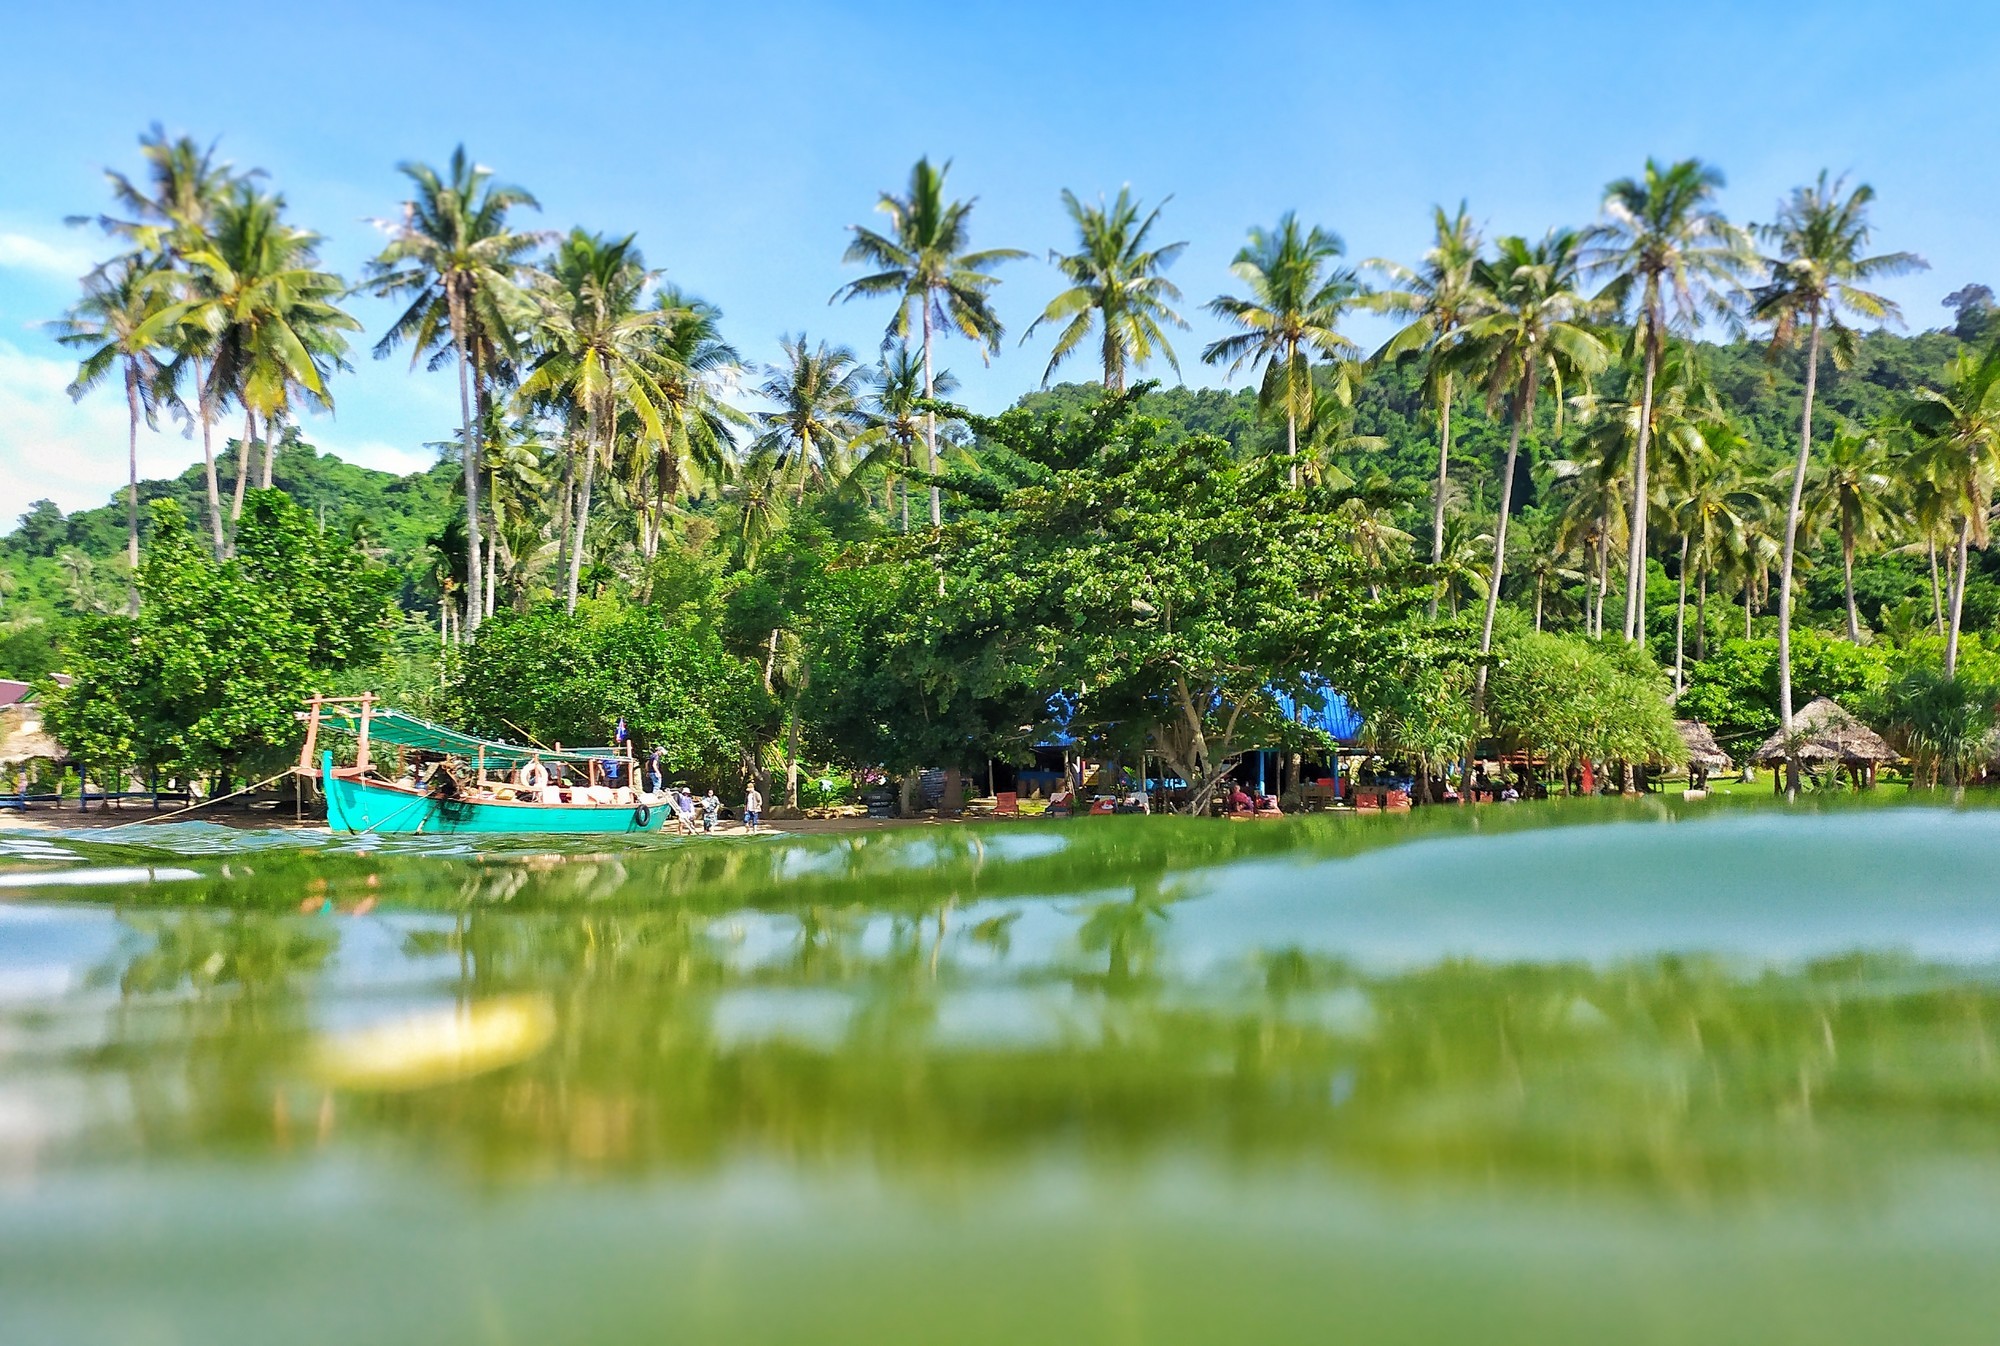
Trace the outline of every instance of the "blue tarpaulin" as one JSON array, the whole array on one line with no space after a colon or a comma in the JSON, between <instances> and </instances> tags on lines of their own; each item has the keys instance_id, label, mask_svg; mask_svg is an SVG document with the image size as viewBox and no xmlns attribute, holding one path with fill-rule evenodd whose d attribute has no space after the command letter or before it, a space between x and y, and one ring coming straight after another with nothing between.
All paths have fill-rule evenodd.
<instances>
[{"instance_id":1,"label":"blue tarpaulin","mask_svg":"<svg viewBox=\"0 0 2000 1346\"><path fill-rule=\"evenodd\" d=\"M1288 720L1325 732L1339 742L1352 742L1360 733L1364 722L1345 697L1323 678L1315 676L1307 679L1305 693L1297 698L1274 688L1269 690L1281 712ZM1078 699L1064 691L1058 691L1047 698L1046 707L1051 729L1034 747L1046 749L1069 749L1077 746L1083 741L1069 730L1078 709Z\"/></svg>"},{"instance_id":2,"label":"blue tarpaulin","mask_svg":"<svg viewBox=\"0 0 2000 1346\"><path fill-rule=\"evenodd\" d=\"M1324 731L1337 741L1351 742L1359 735L1364 723L1362 716L1352 708L1347 699L1322 677L1307 678L1307 693L1299 698L1274 690L1274 699L1288 720Z\"/></svg>"}]
</instances>

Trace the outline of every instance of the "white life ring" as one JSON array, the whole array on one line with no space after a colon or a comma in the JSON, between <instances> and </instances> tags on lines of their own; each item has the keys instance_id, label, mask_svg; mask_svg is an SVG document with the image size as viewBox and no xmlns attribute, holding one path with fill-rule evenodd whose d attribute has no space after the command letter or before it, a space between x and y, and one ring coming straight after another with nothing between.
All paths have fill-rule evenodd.
<instances>
[{"instance_id":1,"label":"white life ring","mask_svg":"<svg viewBox=\"0 0 2000 1346\"><path fill-rule=\"evenodd\" d=\"M531 759L521 770L521 786L532 788L539 788L548 784L548 769L537 759Z\"/></svg>"}]
</instances>

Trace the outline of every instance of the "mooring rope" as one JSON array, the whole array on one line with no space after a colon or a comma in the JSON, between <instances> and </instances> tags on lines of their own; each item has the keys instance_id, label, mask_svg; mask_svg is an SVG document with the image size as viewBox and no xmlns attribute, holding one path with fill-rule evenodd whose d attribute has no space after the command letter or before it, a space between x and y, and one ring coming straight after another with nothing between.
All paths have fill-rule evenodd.
<instances>
[{"instance_id":1,"label":"mooring rope","mask_svg":"<svg viewBox=\"0 0 2000 1346\"><path fill-rule=\"evenodd\" d=\"M276 775L225 795L202 801L168 813L137 819L137 823L150 823L162 821L253 792L297 772L297 767L289 767Z\"/></svg>"}]
</instances>

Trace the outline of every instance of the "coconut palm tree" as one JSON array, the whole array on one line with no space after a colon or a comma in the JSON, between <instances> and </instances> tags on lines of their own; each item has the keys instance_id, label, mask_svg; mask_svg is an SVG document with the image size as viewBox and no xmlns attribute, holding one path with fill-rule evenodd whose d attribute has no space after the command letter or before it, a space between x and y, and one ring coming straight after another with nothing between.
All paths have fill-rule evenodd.
<instances>
[{"instance_id":1,"label":"coconut palm tree","mask_svg":"<svg viewBox=\"0 0 2000 1346\"><path fill-rule=\"evenodd\" d=\"M1551 388L1560 415L1565 387L1582 383L1609 364L1610 351L1586 324L1595 307L1579 293L1581 237L1572 231L1558 229L1536 244L1514 236L1499 239L1494 257L1477 263L1476 282L1481 290L1480 315L1467 324L1450 360L1460 369L1476 373L1483 383L1489 407L1505 407L1510 429L1493 544L1493 565L1487 592L1480 650L1482 657L1490 653L1494 623L1504 572L1507 529L1521 437L1534 417L1543 386ZM1482 711L1487 666L1482 662L1475 686L1475 708Z\"/></svg>"},{"instance_id":2,"label":"coconut palm tree","mask_svg":"<svg viewBox=\"0 0 2000 1346\"><path fill-rule=\"evenodd\" d=\"M923 430L924 374L919 357L905 347L883 353L871 378L871 390L866 402L870 429L880 442L860 467L882 466L891 479L890 490L900 483L900 528L907 535L910 523L908 477L913 468L915 446ZM957 389L957 379L946 369L935 372L931 383L936 397L947 398Z\"/></svg>"},{"instance_id":3,"label":"coconut palm tree","mask_svg":"<svg viewBox=\"0 0 2000 1346\"><path fill-rule=\"evenodd\" d=\"M1286 417L1288 458L1292 459L1291 482L1297 484L1298 429L1311 421L1315 394L1312 363L1315 356L1333 359L1357 354L1356 344L1336 329L1347 313L1365 299L1367 291L1353 271L1333 264L1346 251L1340 236L1316 226L1306 228L1288 211L1271 231L1253 227L1247 244L1237 253L1230 270L1251 291L1247 297L1223 295L1208 303L1207 310L1245 330L1211 343L1202 353L1205 364L1226 364L1230 374L1253 362L1264 367L1259 400L1267 410L1282 406Z\"/></svg>"},{"instance_id":4,"label":"coconut palm tree","mask_svg":"<svg viewBox=\"0 0 2000 1346\"><path fill-rule=\"evenodd\" d=\"M1372 301L1376 307L1412 318L1373 357L1378 363L1421 353L1425 361L1424 390L1437 409L1439 421L1439 460L1432 505L1432 565L1441 564L1444 544L1444 518L1449 477L1454 379L1445 357L1473 312L1479 294L1472 275L1483 243L1463 201L1454 216L1447 216L1442 207L1434 208L1434 242L1420 266L1413 269L1385 259L1371 259L1364 264L1384 273L1397 288L1379 292ZM1436 617L1437 597L1433 594L1430 616Z\"/></svg>"},{"instance_id":5,"label":"coconut palm tree","mask_svg":"<svg viewBox=\"0 0 2000 1346\"><path fill-rule=\"evenodd\" d=\"M752 446L753 454L768 454L781 482L792 489L795 500L802 499L808 481L830 484L845 474L850 446L867 427L863 404L866 374L851 349L822 342L810 348L805 334L782 341L785 363L770 370L769 376L757 391L773 408L758 418L762 432Z\"/></svg>"},{"instance_id":6,"label":"coconut palm tree","mask_svg":"<svg viewBox=\"0 0 2000 1346\"><path fill-rule=\"evenodd\" d=\"M535 198L522 188L495 182L489 169L471 162L462 144L455 148L444 174L419 161L397 166L414 188L397 220L376 222L389 236L385 248L368 264L362 289L379 296L410 299L408 305L373 350L382 359L407 340L412 346L412 365L450 349L459 371L469 568L467 591L476 598L484 590L481 555L480 458L473 395L488 369L486 351L515 349L515 335L530 319L521 284L531 253L545 236L511 229L508 216L519 207L539 208ZM469 630L479 625L481 603L469 603Z\"/></svg>"},{"instance_id":7,"label":"coconut palm tree","mask_svg":"<svg viewBox=\"0 0 2000 1346\"><path fill-rule=\"evenodd\" d=\"M332 407L325 376L334 368L345 367L343 332L361 328L336 302L348 289L339 276L319 269L317 234L284 221L284 199L240 182L215 214L208 246L185 256L207 316L200 321L214 332L207 396L211 406L232 395L245 410L245 430L239 451L232 519L240 516L258 415L267 420L262 483L269 486L277 439L276 425L297 398Z\"/></svg>"},{"instance_id":8,"label":"coconut palm tree","mask_svg":"<svg viewBox=\"0 0 2000 1346\"><path fill-rule=\"evenodd\" d=\"M1627 601L1624 632L1628 641L1644 641L1645 564L1650 503L1649 451L1654 430L1655 389L1670 325L1684 329L1699 323L1705 311L1728 316L1741 276L1755 263L1748 233L1729 223L1713 203L1725 180L1719 169L1690 158L1665 167L1649 157L1640 177L1620 179L1608 185L1602 207L1604 219L1587 234L1587 269L1614 277L1613 295L1631 300L1641 368L1641 388L1633 462L1632 520L1628 531Z\"/></svg>"},{"instance_id":9,"label":"coconut palm tree","mask_svg":"<svg viewBox=\"0 0 2000 1346\"><path fill-rule=\"evenodd\" d=\"M538 309L534 341L540 352L517 391L517 400L530 406L538 399L564 403L583 417L581 480L577 487L566 583L566 608L575 611L598 463L611 467L620 415L628 411L637 417L645 437L654 444L670 440L663 416L672 399L661 381L663 354L675 312L642 302L653 279L631 235L616 240L576 228L563 238L546 271L531 278Z\"/></svg>"},{"instance_id":10,"label":"coconut palm tree","mask_svg":"<svg viewBox=\"0 0 2000 1346\"><path fill-rule=\"evenodd\" d=\"M1050 258L1072 286L1055 297L1023 335L1023 343L1044 323L1063 323L1042 380L1045 386L1057 367L1097 328L1105 389L1115 393L1124 390L1128 370L1144 367L1157 349L1179 376L1178 360L1163 330L1163 323L1186 329L1188 325L1170 305L1182 298L1179 290L1161 274L1187 246L1183 241L1149 249L1148 240L1166 201L1141 218L1141 208L1126 185L1108 207L1101 197L1094 206L1082 202L1067 188L1061 193L1065 209L1077 228L1079 250L1067 255L1051 250Z\"/></svg>"},{"instance_id":11,"label":"coconut palm tree","mask_svg":"<svg viewBox=\"0 0 2000 1346\"><path fill-rule=\"evenodd\" d=\"M214 554L220 559L225 547L212 433L215 412L204 373L215 327L196 273L185 266L185 257L207 246L211 224L238 181L231 164L217 159L214 143L204 149L188 136L169 138L157 122L139 141L145 171L139 182L116 170L106 173L119 214L99 216L98 223L148 261L146 282L167 290L175 301L189 306L163 340L177 358L162 371L162 396L179 404L175 396L185 361L203 445L209 523Z\"/></svg>"},{"instance_id":12,"label":"coconut palm tree","mask_svg":"<svg viewBox=\"0 0 2000 1346\"><path fill-rule=\"evenodd\" d=\"M721 310L672 286L662 286L654 306L669 316L655 351L655 371L666 400L660 410L667 437L631 457L629 487L642 521L642 552L649 560L656 554L669 505L678 498L725 480L733 465L737 430L752 419L725 400L742 373L742 357L720 334Z\"/></svg>"},{"instance_id":13,"label":"coconut palm tree","mask_svg":"<svg viewBox=\"0 0 2000 1346\"><path fill-rule=\"evenodd\" d=\"M1803 505L1809 532L1831 523L1837 531L1841 545L1848 640L1858 644L1861 638L1853 579L1854 562L1859 547L1878 543L1901 514L1894 492L1893 464L1888 450L1879 436L1849 422L1840 422L1820 460L1810 471Z\"/></svg>"},{"instance_id":14,"label":"coconut palm tree","mask_svg":"<svg viewBox=\"0 0 2000 1346\"><path fill-rule=\"evenodd\" d=\"M1492 544L1490 533L1479 530L1472 516L1461 511L1447 514L1444 533L1446 544L1442 557L1436 566L1436 586L1439 596L1448 603L1452 617L1459 614L1462 602L1483 601L1487 591Z\"/></svg>"},{"instance_id":15,"label":"coconut palm tree","mask_svg":"<svg viewBox=\"0 0 2000 1346\"><path fill-rule=\"evenodd\" d=\"M1898 419L1915 441L1922 471L1939 489L1956 526L1948 599L1945 674L1948 679L1956 674L1970 545L1985 546L2000 464L2000 342L1981 353L1961 355L1947 365L1939 388L1920 388L1899 411Z\"/></svg>"},{"instance_id":16,"label":"coconut palm tree","mask_svg":"<svg viewBox=\"0 0 2000 1346\"><path fill-rule=\"evenodd\" d=\"M1892 301L1863 285L1927 266L1919 256L1906 252L1867 255L1873 231L1867 216L1875 194L1866 183L1847 191L1844 179L1833 179L1823 170L1814 184L1795 189L1772 223L1760 226L1757 233L1774 251L1762 260L1770 278L1751 293L1752 317L1769 325L1773 352L1794 345L1803 333L1807 352L1799 450L1793 473L1782 543L1778 622L1781 736L1788 742L1794 738L1790 644L1792 592L1797 536L1811 451L1818 370L1823 344L1828 344L1837 368L1850 362L1856 343L1855 332L1842 321L1844 313L1876 322L1896 321L1901 313ZM1797 761L1787 761L1787 792L1797 796Z\"/></svg>"},{"instance_id":17,"label":"coconut palm tree","mask_svg":"<svg viewBox=\"0 0 2000 1346\"><path fill-rule=\"evenodd\" d=\"M742 569L754 568L761 546L783 526L785 485L782 470L772 449L764 448L752 452L736 475L735 488L737 495L736 561Z\"/></svg>"},{"instance_id":18,"label":"coconut palm tree","mask_svg":"<svg viewBox=\"0 0 2000 1346\"><path fill-rule=\"evenodd\" d=\"M1568 485L1557 540L1559 547L1582 550L1589 558L1584 632L1592 638L1602 638L1611 554L1625 520L1626 476L1629 446L1627 427L1621 417L1604 413L1596 398L1582 397L1574 400L1586 421L1576 446L1576 458L1552 463L1556 481Z\"/></svg>"},{"instance_id":19,"label":"coconut palm tree","mask_svg":"<svg viewBox=\"0 0 2000 1346\"><path fill-rule=\"evenodd\" d=\"M905 196L882 192L876 208L890 218L891 228L885 234L856 225L842 261L874 268L870 273L840 288L834 300L891 295L899 301L886 338L908 345L914 324L921 329L925 398L934 398L933 337L940 329L955 330L980 344L986 356L997 353L1004 328L991 308L991 293L999 279L989 272L996 264L1029 255L1018 249L969 250L969 217L977 198L954 202L944 195L951 162L934 167L926 156L914 164ZM925 438L931 476L930 505L933 528L942 523L941 494L935 482L938 466L935 412L925 411Z\"/></svg>"},{"instance_id":20,"label":"coconut palm tree","mask_svg":"<svg viewBox=\"0 0 2000 1346\"><path fill-rule=\"evenodd\" d=\"M158 287L147 284L147 270L140 259L126 256L86 276L83 297L51 329L59 343L84 352L76 377L66 391L78 401L116 371L122 380L128 409L128 563L136 573L139 557L137 438L141 418L152 424L161 342L179 314ZM137 589L131 591L131 608L137 612Z\"/></svg>"}]
</instances>

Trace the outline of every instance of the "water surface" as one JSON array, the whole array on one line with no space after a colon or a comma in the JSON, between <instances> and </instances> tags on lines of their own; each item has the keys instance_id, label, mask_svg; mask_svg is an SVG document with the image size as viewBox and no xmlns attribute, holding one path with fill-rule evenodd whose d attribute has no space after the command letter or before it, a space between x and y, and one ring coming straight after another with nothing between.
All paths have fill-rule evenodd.
<instances>
[{"instance_id":1,"label":"water surface","mask_svg":"<svg viewBox=\"0 0 2000 1346\"><path fill-rule=\"evenodd\" d=\"M1909 808L1808 811L1587 804L1252 825L1119 818L759 840L379 841L174 824L80 837L0 837L0 1342L1389 1342L1990 1341L2000 1252L2000 813Z\"/></svg>"}]
</instances>

